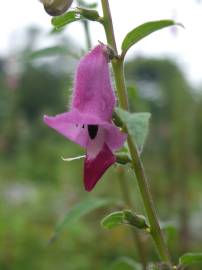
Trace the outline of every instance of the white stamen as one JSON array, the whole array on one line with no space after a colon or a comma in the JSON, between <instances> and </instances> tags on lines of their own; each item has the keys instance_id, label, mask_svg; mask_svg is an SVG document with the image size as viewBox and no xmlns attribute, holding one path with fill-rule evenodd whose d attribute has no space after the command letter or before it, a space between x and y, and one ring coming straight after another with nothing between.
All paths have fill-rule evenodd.
<instances>
[{"instance_id":1,"label":"white stamen","mask_svg":"<svg viewBox=\"0 0 202 270\"><path fill-rule=\"evenodd\" d=\"M72 161L81 159L87 157L84 155L80 156L79 156L71 158L65 158L61 157L62 160L65 161L69 162Z\"/></svg>"}]
</instances>

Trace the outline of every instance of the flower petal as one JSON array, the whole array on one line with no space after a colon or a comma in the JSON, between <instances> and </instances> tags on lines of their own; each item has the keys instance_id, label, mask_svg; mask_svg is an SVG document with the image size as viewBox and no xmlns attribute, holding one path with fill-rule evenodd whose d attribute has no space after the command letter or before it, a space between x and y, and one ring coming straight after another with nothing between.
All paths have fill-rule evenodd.
<instances>
[{"instance_id":1,"label":"flower petal","mask_svg":"<svg viewBox=\"0 0 202 270\"><path fill-rule=\"evenodd\" d=\"M87 145L87 154L88 160L93 159L95 159L97 155L98 155L100 151L102 151L104 144L105 144L106 132L102 127L103 126L98 126L98 131L96 137L93 139L90 138L90 135L89 137Z\"/></svg>"},{"instance_id":2,"label":"flower petal","mask_svg":"<svg viewBox=\"0 0 202 270\"><path fill-rule=\"evenodd\" d=\"M119 130L114 124L107 122L95 117L94 115L85 114L81 114L78 110L75 109L72 111L56 115L53 117L48 116L44 116L44 122L50 127L54 129L61 134L67 138L78 144L83 147L88 148L89 136L87 128L87 125L99 125L100 128L105 130L105 133L103 133L104 139L106 143L111 150L111 151L115 151L122 147L126 139L127 135Z\"/></svg>"},{"instance_id":3,"label":"flower petal","mask_svg":"<svg viewBox=\"0 0 202 270\"><path fill-rule=\"evenodd\" d=\"M108 63L108 58L106 52L106 47L103 45L98 45L89 53L80 60L78 67L74 87L72 102L72 110L76 108L82 113L96 116L104 121L108 121L112 118L112 114L115 104L115 96L111 84Z\"/></svg>"},{"instance_id":4,"label":"flower petal","mask_svg":"<svg viewBox=\"0 0 202 270\"><path fill-rule=\"evenodd\" d=\"M59 114L53 117L45 116L44 117L44 122L50 127L54 129L61 134L67 138L78 144L83 147L86 148L88 141L88 132L86 126L83 125L83 123L77 123L76 121L76 117L74 120L74 114L70 113L65 113Z\"/></svg>"},{"instance_id":5,"label":"flower petal","mask_svg":"<svg viewBox=\"0 0 202 270\"><path fill-rule=\"evenodd\" d=\"M106 144L104 144L102 149L94 159L89 159L87 154L84 165L84 184L86 191L91 191L98 181L102 176L107 169L113 164L115 163L116 159L116 158Z\"/></svg>"},{"instance_id":6,"label":"flower petal","mask_svg":"<svg viewBox=\"0 0 202 270\"><path fill-rule=\"evenodd\" d=\"M111 151L115 151L122 147L127 138L127 134L121 131L120 130L118 127L113 124L109 123L103 123L102 126L106 131L105 134L105 142L111 150Z\"/></svg>"}]
</instances>

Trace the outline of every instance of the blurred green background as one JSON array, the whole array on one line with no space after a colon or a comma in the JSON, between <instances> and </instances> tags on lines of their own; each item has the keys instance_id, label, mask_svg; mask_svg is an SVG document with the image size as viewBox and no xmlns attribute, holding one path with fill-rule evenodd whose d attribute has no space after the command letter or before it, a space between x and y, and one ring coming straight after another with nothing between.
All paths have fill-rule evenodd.
<instances>
[{"instance_id":1,"label":"blurred green background","mask_svg":"<svg viewBox=\"0 0 202 270\"><path fill-rule=\"evenodd\" d=\"M104 230L100 225L100 220L108 213L125 207L121 187L122 175L116 166L109 169L91 193L85 193L83 186L83 161L65 162L60 158L82 155L84 151L43 124L42 119L44 114L54 115L66 110L70 98L75 67L82 52L68 37L60 41L68 47L66 53L56 47L51 53L51 57L44 57L51 52L35 53L35 44L41 32L35 28L27 30L24 45L6 57L0 59L0 226L0 270L41 270L66 269L70 270L109 269L135 269L134 266L119 264L120 257L128 257L139 261L139 255L128 227L120 227L110 231ZM156 207L164 229L172 256L177 260L178 256L187 251L200 251L202 247L202 180L202 91L191 86L177 64L169 59L135 58L126 63L126 75L131 111L148 111L152 113L149 135L143 155L145 166L149 176ZM96 206L97 202L100 207L73 222L64 224L56 240L51 242L55 228L77 203L84 204L89 201ZM124 166L124 173L137 213L145 214L134 175L128 166ZM151 261L158 260L149 236L145 233L139 232L144 248L145 256ZM202 269L198 266L189 269ZM99 200L105 201L99 205Z\"/></svg>"}]
</instances>

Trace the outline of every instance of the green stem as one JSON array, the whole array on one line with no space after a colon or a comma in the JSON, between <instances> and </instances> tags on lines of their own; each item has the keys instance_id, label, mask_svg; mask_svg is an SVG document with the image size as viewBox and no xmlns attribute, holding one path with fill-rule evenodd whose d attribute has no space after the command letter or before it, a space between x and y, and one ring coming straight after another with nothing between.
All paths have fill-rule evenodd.
<instances>
[{"instance_id":1,"label":"green stem","mask_svg":"<svg viewBox=\"0 0 202 270\"><path fill-rule=\"evenodd\" d=\"M107 39L108 45L110 45L114 50L117 55L118 55L118 53L115 38L114 33L112 19L109 4L108 0L101 0L102 7L103 13L103 22Z\"/></svg>"},{"instance_id":2,"label":"green stem","mask_svg":"<svg viewBox=\"0 0 202 270\"><path fill-rule=\"evenodd\" d=\"M137 180L141 194L150 224L151 234L155 243L160 257L163 261L170 262L170 257L168 251L158 220L155 208L150 190L149 184L144 169L143 165L136 146L132 140L130 136L128 136L128 144L130 151L130 152L132 159L132 165L136 175Z\"/></svg>"},{"instance_id":3,"label":"green stem","mask_svg":"<svg viewBox=\"0 0 202 270\"><path fill-rule=\"evenodd\" d=\"M123 198L127 207L131 208L129 209L134 209L131 199L129 187L126 181L125 176L125 172L123 167L119 166L118 165L117 171L121 189ZM136 231L132 228L131 227L131 231L134 243L136 244L138 253L142 264L143 270L146 270L147 268L146 254L146 250L141 238L137 231Z\"/></svg>"},{"instance_id":4,"label":"green stem","mask_svg":"<svg viewBox=\"0 0 202 270\"><path fill-rule=\"evenodd\" d=\"M116 59L112 60L113 71L114 71L116 87L118 94L120 105L120 107L127 110L129 106L128 103L127 95L125 85L124 79L116 75L118 74L122 76L123 72L122 73L123 65L119 64L122 62L121 59ZM114 52L118 55L118 54L114 33L112 19L108 0L101 0L104 18L103 16L103 23L105 31L108 44L109 45L113 48Z\"/></svg>"},{"instance_id":5,"label":"green stem","mask_svg":"<svg viewBox=\"0 0 202 270\"><path fill-rule=\"evenodd\" d=\"M128 134L128 145L130 150L132 161L132 165L136 175L137 180L149 221L151 229L151 235L156 245L161 260L165 261L170 263L170 257L157 217L149 186L148 180L146 176L142 162L137 149L136 145ZM125 81L124 72L123 59L119 58L112 61L112 65L114 73L115 80L120 106L122 109L129 110L128 100L127 95ZM103 12L103 22L107 39L108 44L113 48L116 54L118 54L116 44L114 33L113 26L109 4L108 0L101 0Z\"/></svg>"},{"instance_id":6,"label":"green stem","mask_svg":"<svg viewBox=\"0 0 202 270\"><path fill-rule=\"evenodd\" d=\"M124 73L123 66L123 61L120 59L115 59L117 60L113 60L112 63L114 74L114 76L116 87L119 100L119 105L122 109L129 110L129 106L127 93L125 83Z\"/></svg>"},{"instance_id":7,"label":"green stem","mask_svg":"<svg viewBox=\"0 0 202 270\"><path fill-rule=\"evenodd\" d=\"M89 26L89 21L85 20L83 20L83 24L85 33L86 41L87 49L90 50L92 46L90 35Z\"/></svg>"},{"instance_id":8,"label":"green stem","mask_svg":"<svg viewBox=\"0 0 202 270\"><path fill-rule=\"evenodd\" d=\"M123 167L119 166L118 165L117 171L119 180L122 193L126 206L131 208L132 209L134 208L131 200L129 187L128 186L125 180L125 172Z\"/></svg>"}]
</instances>

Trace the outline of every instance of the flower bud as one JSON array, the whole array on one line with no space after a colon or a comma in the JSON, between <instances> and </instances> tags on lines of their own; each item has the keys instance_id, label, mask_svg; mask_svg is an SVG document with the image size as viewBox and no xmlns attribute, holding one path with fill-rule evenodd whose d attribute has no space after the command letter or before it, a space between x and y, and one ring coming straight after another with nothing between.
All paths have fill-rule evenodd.
<instances>
[{"instance_id":1,"label":"flower bud","mask_svg":"<svg viewBox=\"0 0 202 270\"><path fill-rule=\"evenodd\" d=\"M118 152L120 153L116 153L116 162L120 164L124 165L128 163L131 163L131 160L128 154L129 153L122 152Z\"/></svg>"},{"instance_id":2,"label":"flower bud","mask_svg":"<svg viewBox=\"0 0 202 270\"><path fill-rule=\"evenodd\" d=\"M120 117L116 111L115 109L113 112L113 121L115 124L117 126L121 128L125 125L124 124Z\"/></svg>"},{"instance_id":3,"label":"flower bud","mask_svg":"<svg viewBox=\"0 0 202 270\"><path fill-rule=\"evenodd\" d=\"M61 15L67 11L71 5L73 1L74 0L42 0L42 2L44 6L45 11L50 15L53 16L57 16Z\"/></svg>"},{"instance_id":4,"label":"flower bud","mask_svg":"<svg viewBox=\"0 0 202 270\"><path fill-rule=\"evenodd\" d=\"M77 12L81 15L87 19L94 21L99 21L100 17L98 12L95 10L89 9L78 7L77 8Z\"/></svg>"},{"instance_id":5,"label":"flower bud","mask_svg":"<svg viewBox=\"0 0 202 270\"><path fill-rule=\"evenodd\" d=\"M124 217L125 221L129 222L127 223L139 229L146 229L150 228L149 225L148 225L145 217L141 215L138 215L134 213L133 214L131 210L124 210L123 213L124 213Z\"/></svg>"}]
</instances>

